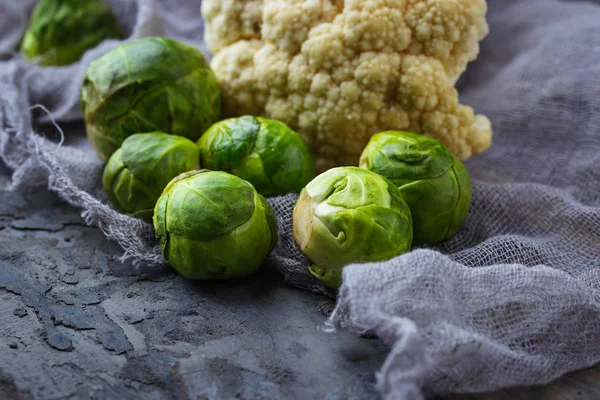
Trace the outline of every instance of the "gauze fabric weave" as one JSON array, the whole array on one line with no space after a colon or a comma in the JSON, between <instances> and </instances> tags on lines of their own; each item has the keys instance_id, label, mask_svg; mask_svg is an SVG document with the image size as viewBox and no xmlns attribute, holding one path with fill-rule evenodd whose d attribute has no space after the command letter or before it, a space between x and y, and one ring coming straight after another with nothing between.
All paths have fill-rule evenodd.
<instances>
[{"instance_id":1,"label":"gauze fabric weave","mask_svg":"<svg viewBox=\"0 0 600 400\"><path fill-rule=\"evenodd\" d=\"M458 235L437 247L418 249L387 262L347 266L344 270L344 282L338 294L325 288L307 272L308 261L298 252L291 236L292 212L297 195L269 199L277 214L280 240L269 261L281 271L288 283L337 298L337 305L330 319L331 327L373 332L392 348L378 375L378 384L384 399L419 399L439 393L488 391L511 386L547 383L567 372L600 362L600 1L519 0L489 0L490 35L482 42L481 54L457 83L462 102L491 118L495 133L490 150L465 162L473 179L473 200L470 215ZM100 185L103 166L85 139L80 127L79 87L89 62L120 43L110 40L87 52L80 62L66 67L38 67L24 61L16 51L34 1L0 0L0 126L0 157L14 172L9 190L30 191L48 187L81 212L87 223L97 227L123 247L122 258L143 268L163 264L151 225L117 213L108 205ZM166 34L200 48L210 58L202 40L203 30L199 0L109 0L131 38ZM54 119L64 133L64 142L45 138L41 127L46 127Z\"/></svg>"}]
</instances>

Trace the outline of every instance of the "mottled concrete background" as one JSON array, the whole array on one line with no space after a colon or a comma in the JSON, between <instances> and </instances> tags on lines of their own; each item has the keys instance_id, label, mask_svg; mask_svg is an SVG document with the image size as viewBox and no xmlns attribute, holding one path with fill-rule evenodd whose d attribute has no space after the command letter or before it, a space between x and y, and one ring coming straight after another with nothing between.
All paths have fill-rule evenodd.
<instances>
[{"instance_id":1,"label":"mottled concrete background","mask_svg":"<svg viewBox=\"0 0 600 400\"><path fill-rule=\"evenodd\" d=\"M375 375L388 350L376 339L362 338L346 332L332 334L323 331L324 323L334 304L331 300L284 285L277 272L264 269L252 279L230 283L211 284L187 282L168 269L138 271L130 265L124 265L115 259L121 252L116 245L107 241L99 230L85 226L77 212L62 204L52 194L45 191L28 196L1 191L8 181L8 170L0 165L0 399L89 399L275 399L279 398L320 399L357 399L378 398L374 387Z\"/></svg>"}]
</instances>

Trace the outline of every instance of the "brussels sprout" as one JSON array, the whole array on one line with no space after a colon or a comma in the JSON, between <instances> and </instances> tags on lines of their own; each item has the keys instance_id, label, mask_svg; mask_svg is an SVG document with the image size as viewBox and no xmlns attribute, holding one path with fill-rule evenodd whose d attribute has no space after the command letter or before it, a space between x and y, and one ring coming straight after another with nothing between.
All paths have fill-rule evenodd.
<instances>
[{"instance_id":1,"label":"brussels sprout","mask_svg":"<svg viewBox=\"0 0 600 400\"><path fill-rule=\"evenodd\" d=\"M356 167L338 167L327 171L318 176L303 189L293 211L293 236L300 249L315 265L309 268L310 272L329 287L338 288L342 280L342 268L346 265L352 263L383 261L404 253L411 248L413 233L412 221L410 211L397 188L382 176L367 170Z\"/></svg>"},{"instance_id":2,"label":"brussels sprout","mask_svg":"<svg viewBox=\"0 0 600 400\"><path fill-rule=\"evenodd\" d=\"M106 39L124 39L124 34L110 8L106 6L102 0L40 0L35 7L31 17L21 45L21 50L25 57L29 59L39 57L39 64L60 66L70 64L79 60L87 50L95 47Z\"/></svg>"},{"instance_id":3,"label":"brussels sprout","mask_svg":"<svg viewBox=\"0 0 600 400\"><path fill-rule=\"evenodd\" d=\"M244 116L237 118L232 118L215 123L198 141L202 164L206 169L226 171L238 176L252 183L259 193L265 196L276 196L292 192L299 193L303 187L315 177L315 162L311 153L302 137L280 121L260 117Z\"/></svg>"},{"instance_id":4,"label":"brussels sprout","mask_svg":"<svg viewBox=\"0 0 600 400\"><path fill-rule=\"evenodd\" d=\"M277 227L274 213L270 205L254 188L250 183L226 172L201 170L182 174L171 181L156 204L154 218L154 225L161 247L163 257L185 278L199 280L221 280L245 277L255 272L274 248L277 240Z\"/></svg>"},{"instance_id":5,"label":"brussels sprout","mask_svg":"<svg viewBox=\"0 0 600 400\"><path fill-rule=\"evenodd\" d=\"M111 157L105 168L103 176L103 185L111 203L120 211L135 217L151 222L155 205L163 190L173 178L185 172L199 169L199 155L196 145L191 141L185 138L160 132L151 133L135 134L127 138L122 145Z\"/></svg>"},{"instance_id":6,"label":"brussels sprout","mask_svg":"<svg viewBox=\"0 0 600 400\"><path fill-rule=\"evenodd\" d=\"M195 141L220 117L221 92L214 75L199 50L169 38L153 37L130 41L105 54L90 64L81 89L81 99L88 138L102 159L106 160L130 134L158 131L185 137Z\"/></svg>"},{"instance_id":7,"label":"brussels sprout","mask_svg":"<svg viewBox=\"0 0 600 400\"><path fill-rule=\"evenodd\" d=\"M414 245L433 245L449 238L457 232L468 215L472 196L471 180L467 170L461 161L438 141L416 133L395 131L389 131L374 134L359 159L361 167L381 174L397 185L411 210L414 227Z\"/></svg>"}]
</instances>

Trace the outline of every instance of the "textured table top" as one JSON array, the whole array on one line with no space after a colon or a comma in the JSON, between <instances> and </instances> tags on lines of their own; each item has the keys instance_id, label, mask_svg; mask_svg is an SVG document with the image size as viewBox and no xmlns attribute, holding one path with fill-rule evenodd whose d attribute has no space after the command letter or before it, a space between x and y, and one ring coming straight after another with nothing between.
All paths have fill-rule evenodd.
<instances>
[{"instance_id":1,"label":"textured table top","mask_svg":"<svg viewBox=\"0 0 600 400\"><path fill-rule=\"evenodd\" d=\"M114 256L120 254L119 247L105 239L100 230L85 226L78 213L56 199L54 195L44 191L26 196L1 190L8 183L8 171L0 165L0 399L130 399L275 399L282 398L315 399L376 399L375 374L387 354L387 348L376 339L358 337L348 332L329 333L323 330L326 317L335 304L329 299L286 286L277 272L264 268L250 280L213 284L185 281L168 268L147 270L120 263ZM454 396L450 399L600 399L600 374L592 369L567 376L546 388L516 389L486 395Z\"/></svg>"}]
</instances>

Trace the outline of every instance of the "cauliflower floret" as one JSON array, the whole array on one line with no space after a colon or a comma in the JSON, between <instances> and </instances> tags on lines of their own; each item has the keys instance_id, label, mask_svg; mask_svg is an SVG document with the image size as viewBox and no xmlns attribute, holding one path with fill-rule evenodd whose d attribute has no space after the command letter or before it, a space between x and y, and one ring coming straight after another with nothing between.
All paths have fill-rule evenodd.
<instances>
[{"instance_id":1,"label":"cauliflower floret","mask_svg":"<svg viewBox=\"0 0 600 400\"><path fill-rule=\"evenodd\" d=\"M443 65L453 85L456 82L465 69L468 62L473 61L479 53L479 43L488 33L488 27L485 17L487 10L487 3L483 0L407 0L405 20L412 32L412 41L409 47L410 54L424 54L438 59Z\"/></svg>"},{"instance_id":2,"label":"cauliflower floret","mask_svg":"<svg viewBox=\"0 0 600 400\"><path fill-rule=\"evenodd\" d=\"M339 165L356 165L361 152L373 133L386 130L412 130L438 139L463 160L486 149L491 143L491 124L485 116L475 115L472 108L458 104L458 94L453 85L470 61L478 55L478 43L487 33L485 0L269 0L259 1L203 0L208 45L215 53L211 65L222 87L226 116L236 116L246 114L260 115L281 120L302 134L315 154L320 171ZM216 25L228 20L231 26L224 34ZM260 33L244 28L260 26Z\"/></svg>"},{"instance_id":3,"label":"cauliflower floret","mask_svg":"<svg viewBox=\"0 0 600 400\"><path fill-rule=\"evenodd\" d=\"M333 19L338 13L337 7L329 1L315 0L311 0L299 2L296 0L282 0L280 1L269 1L265 2L263 14L264 21L263 38L265 41L274 43L283 50L293 54L298 53L302 44L307 38L310 31L317 24Z\"/></svg>"},{"instance_id":4,"label":"cauliflower floret","mask_svg":"<svg viewBox=\"0 0 600 400\"><path fill-rule=\"evenodd\" d=\"M268 93L264 93L258 90L258 75L256 72L255 54L260 50L263 44L260 40L250 41L242 40L226 48L228 50L218 54L218 59L213 65L219 65L219 82L221 87L222 93L228 93L228 95L222 97L223 104L223 108L228 115L240 115L244 114L257 115L261 115L264 111L264 106L268 98ZM229 95L233 93L237 94L235 96Z\"/></svg>"},{"instance_id":5,"label":"cauliflower floret","mask_svg":"<svg viewBox=\"0 0 600 400\"><path fill-rule=\"evenodd\" d=\"M241 40L261 39L261 28L263 16L263 0L224 0L212 1L208 0L202 2L201 8L202 14L206 22L205 27L205 40L210 51L214 53L218 52L227 46Z\"/></svg>"},{"instance_id":6,"label":"cauliflower floret","mask_svg":"<svg viewBox=\"0 0 600 400\"><path fill-rule=\"evenodd\" d=\"M344 32L344 40L348 47L361 51L371 51L375 50L390 51L402 51L409 45L411 38L411 33L405 22L405 0L391 0L378 2L374 1L354 0L346 0L341 22Z\"/></svg>"}]
</instances>

